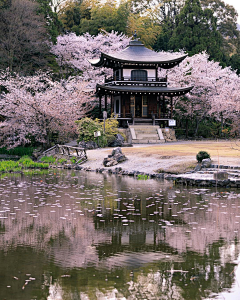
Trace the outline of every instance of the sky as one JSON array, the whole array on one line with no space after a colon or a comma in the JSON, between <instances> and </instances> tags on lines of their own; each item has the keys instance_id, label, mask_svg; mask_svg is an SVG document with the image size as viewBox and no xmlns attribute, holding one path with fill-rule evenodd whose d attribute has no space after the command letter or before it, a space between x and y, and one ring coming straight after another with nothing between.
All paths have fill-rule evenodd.
<instances>
[{"instance_id":1,"label":"sky","mask_svg":"<svg viewBox=\"0 0 240 300\"><path fill-rule=\"evenodd\" d=\"M232 5L236 10L238 13L238 24L240 24L240 0L224 0L225 3L228 4Z\"/></svg>"}]
</instances>

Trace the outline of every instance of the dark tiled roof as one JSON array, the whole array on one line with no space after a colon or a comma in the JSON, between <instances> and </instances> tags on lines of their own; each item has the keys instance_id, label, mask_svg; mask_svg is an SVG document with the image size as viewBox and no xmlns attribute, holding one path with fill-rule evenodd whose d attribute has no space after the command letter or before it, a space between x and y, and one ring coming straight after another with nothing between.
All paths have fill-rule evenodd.
<instances>
[{"instance_id":1,"label":"dark tiled roof","mask_svg":"<svg viewBox=\"0 0 240 300\"><path fill-rule=\"evenodd\" d=\"M127 85L129 86L103 85L97 85L97 93L100 94L107 94L128 93L140 93L145 94L143 93L160 94L164 94L168 96L177 96L184 95L190 91L192 90L193 86L183 87L159 87L137 86L133 86Z\"/></svg>"},{"instance_id":2,"label":"dark tiled roof","mask_svg":"<svg viewBox=\"0 0 240 300\"><path fill-rule=\"evenodd\" d=\"M97 66L113 67L114 64L119 63L127 65L130 64L157 65L162 68L169 69L173 67L182 61L188 55L181 55L172 53L160 52L156 52L146 48L140 41L134 40L130 42L129 46L125 49L119 52L111 54L102 53L100 59L88 60L92 65Z\"/></svg>"}]
</instances>

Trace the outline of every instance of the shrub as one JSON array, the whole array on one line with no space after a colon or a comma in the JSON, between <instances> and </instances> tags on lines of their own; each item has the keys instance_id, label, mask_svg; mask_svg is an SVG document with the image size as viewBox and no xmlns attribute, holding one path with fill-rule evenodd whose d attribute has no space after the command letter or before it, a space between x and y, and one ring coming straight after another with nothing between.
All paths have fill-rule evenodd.
<instances>
[{"instance_id":1,"label":"shrub","mask_svg":"<svg viewBox=\"0 0 240 300\"><path fill-rule=\"evenodd\" d=\"M18 147L10 149L8 149L5 147L0 148L0 154L14 155L18 156L22 156L27 155L32 156L34 149L33 147L28 147L18 146Z\"/></svg>"},{"instance_id":2,"label":"shrub","mask_svg":"<svg viewBox=\"0 0 240 300\"><path fill-rule=\"evenodd\" d=\"M100 144L98 145L102 147L109 145L115 138L115 134L119 133L118 128L118 122L116 118L114 118L114 114L112 114L110 118L106 119L105 124L105 133L104 130L104 122L102 122L97 119L93 120L87 117L84 118L79 121L75 121L78 127L78 132L79 134L77 142L83 141L87 142L89 141L93 141ZM96 131L100 131L101 135L100 137L96 138L94 136L94 132L98 132Z\"/></svg>"},{"instance_id":3,"label":"shrub","mask_svg":"<svg viewBox=\"0 0 240 300\"><path fill-rule=\"evenodd\" d=\"M203 159L210 158L210 154L205 151L199 151L197 155L196 154L196 158L199 163L202 162Z\"/></svg>"},{"instance_id":4,"label":"shrub","mask_svg":"<svg viewBox=\"0 0 240 300\"><path fill-rule=\"evenodd\" d=\"M93 120L90 118L86 117L77 122L76 120L76 123L78 127L78 132L79 134L77 142L84 141L86 142L91 141L96 141L96 139L94 136L94 132L100 131L102 136L103 130L101 124L98 119Z\"/></svg>"}]
</instances>

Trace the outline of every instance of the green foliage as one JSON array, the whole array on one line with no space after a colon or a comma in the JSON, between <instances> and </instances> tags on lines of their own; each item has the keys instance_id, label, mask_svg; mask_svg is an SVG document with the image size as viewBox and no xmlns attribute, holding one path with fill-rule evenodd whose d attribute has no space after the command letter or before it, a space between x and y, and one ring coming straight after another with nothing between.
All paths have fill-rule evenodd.
<instances>
[{"instance_id":1,"label":"green foliage","mask_svg":"<svg viewBox=\"0 0 240 300\"><path fill-rule=\"evenodd\" d=\"M238 75L240 75L240 54L235 54L231 56L229 63L233 70L236 70Z\"/></svg>"},{"instance_id":2,"label":"green foliage","mask_svg":"<svg viewBox=\"0 0 240 300\"><path fill-rule=\"evenodd\" d=\"M112 114L110 118L106 119L105 124L105 133L104 130L104 123L97 119L93 120L90 118L86 117L80 120L81 121L76 121L78 128L78 132L79 134L77 142L83 141L87 142L89 141L93 141L100 144L99 145L99 146L104 147L111 143L115 138L115 135L119 132L118 129L118 122L116 118L114 118L114 114ZM101 136L97 138L93 136L95 131L96 132L100 130Z\"/></svg>"},{"instance_id":3,"label":"green foliage","mask_svg":"<svg viewBox=\"0 0 240 300\"><path fill-rule=\"evenodd\" d=\"M31 158L27 156L23 156L18 162L20 166L24 169L25 168L35 168L46 169L50 166L49 165L48 163L40 163L32 161L32 159Z\"/></svg>"},{"instance_id":4,"label":"green foliage","mask_svg":"<svg viewBox=\"0 0 240 300\"><path fill-rule=\"evenodd\" d=\"M145 174L138 174L137 177L138 180L145 180L149 179L149 176Z\"/></svg>"},{"instance_id":5,"label":"green foliage","mask_svg":"<svg viewBox=\"0 0 240 300\"><path fill-rule=\"evenodd\" d=\"M33 147L26 147L21 146L11 149L7 149L6 147L0 148L0 154L13 155L20 156L29 155L27 156L32 156L34 149Z\"/></svg>"},{"instance_id":6,"label":"green foliage","mask_svg":"<svg viewBox=\"0 0 240 300\"><path fill-rule=\"evenodd\" d=\"M96 138L94 138L94 132L100 131L102 136L103 130L102 126L98 119L93 120L90 118L86 117L76 122L78 129L78 138L77 142L84 141L86 142L91 141L96 141Z\"/></svg>"},{"instance_id":7,"label":"green foliage","mask_svg":"<svg viewBox=\"0 0 240 300\"><path fill-rule=\"evenodd\" d=\"M115 135L119 133L118 128L118 122L116 118L114 118L114 114L112 114L110 118L106 119L105 124L105 136L107 140L107 144L108 144L114 141L115 137Z\"/></svg>"},{"instance_id":8,"label":"green foliage","mask_svg":"<svg viewBox=\"0 0 240 300\"><path fill-rule=\"evenodd\" d=\"M63 164L67 162L67 159L63 158L61 158L57 160L58 163Z\"/></svg>"},{"instance_id":9,"label":"green foliage","mask_svg":"<svg viewBox=\"0 0 240 300\"><path fill-rule=\"evenodd\" d=\"M180 49L185 49L189 55L193 55L201 52L205 50L210 54L210 58L221 62L222 56L222 52L220 49L222 45L223 39L221 35L217 29L217 20L214 16L212 11L208 9L203 10L199 0L187 0L178 17L176 17L177 25L169 42L170 46L174 51L178 51Z\"/></svg>"},{"instance_id":10,"label":"green foliage","mask_svg":"<svg viewBox=\"0 0 240 300\"><path fill-rule=\"evenodd\" d=\"M17 172L22 171L26 169L48 169L49 165L46 163L41 163L33 162L31 158L27 156L23 156L20 160L16 162L14 161L0 161L0 172Z\"/></svg>"},{"instance_id":11,"label":"green foliage","mask_svg":"<svg viewBox=\"0 0 240 300\"><path fill-rule=\"evenodd\" d=\"M78 35L88 32L92 35L96 35L101 31L99 30L104 30L108 32L115 31L126 33L126 29L129 15L130 11L130 7L127 1L121 2L118 6L115 1L108 1L104 3L100 3L94 2L91 3L87 0L81 1L67 1L59 13L59 17L63 24L65 29L74 32Z\"/></svg>"},{"instance_id":12,"label":"green foliage","mask_svg":"<svg viewBox=\"0 0 240 300\"><path fill-rule=\"evenodd\" d=\"M204 151L199 151L197 155L196 154L196 158L199 163L202 162L203 158L204 159L210 158L210 154L208 152Z\"/></svg>"},{"instance_id":13,"label":"green foliage","mask_svg":"<svg viewBox=\"0 0 240 300\"><path fill-rule=\"evenodd\" d=\"M72 164L75 164L77 160L75 157L71 157L70 160Z\"/></svg>"},{"instance_id":14,"label":"green foliage","mask_svg":"<svg viewBox=\"0 0 240 300\"><path fill-rule=\"evenodd\" d=\"M19 166L19 162L11 161L11 160L9 161L0 161L0 172L10 172L14 171L16 172L21 170L21 167Z\"/></svg>"},{"instance_id":15,"label":"green foliage","mask_svg":"<svg viewBox=\"0 0 240 300\"><path fill-rule=\"evenodd\" d=\"M40 159L42 161L40 162L50 163L54 163L56 160L56 158L52 156L45 156Z\"/></svg>"},{"instance_id":16,"label":"green foliage","mask_svg":"<svg viewBox=\"0 0 240 300\"><path fill-rule=\"evenodd\" d=\"M63 30L63 25L61 21L59 19L57 13L52 10L51 4L49 0L35 0L37 1L39 5L38 12L39 13L43 15L46 21L46 28L51 37L52 42L55 43L56 43L57 39L57 37Z\"/></svg>"}]
</instances>

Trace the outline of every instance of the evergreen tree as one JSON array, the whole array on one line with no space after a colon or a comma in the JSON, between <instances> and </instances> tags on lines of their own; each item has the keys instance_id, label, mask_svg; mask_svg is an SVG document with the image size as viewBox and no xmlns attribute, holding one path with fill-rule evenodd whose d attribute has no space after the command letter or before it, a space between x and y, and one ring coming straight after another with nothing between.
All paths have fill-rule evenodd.
<instances>
[{"instance_id":1,"label":"evergreen tree","mask_svg":"<svg viewBox=\"0 0 240 300\"><path fill-rule=\"evenodd\" d=\"M31 73L40 68L45 70L48 62L47 57L49 54L50 46L49 48L50 43L49 36L45 27L45 21L42 15L37 14L38 4L28 0L12 0L10 6L0 9L0 68L9 68L10 71L15 71L23 73L21 74Z\"/></svg>"},{"instance_id":2,"label":"evergreen tree","mask_svg":"<svg viewBox=\"0 0 240 300\"><path fill-rule=\"evenodd\" d=\"M46 28L51 37L52 42L55 43L57 42L57 36L62 32L63 28L62 23L59 21L57 13L52 10L51 4L50 0L35 0L37 1L39 5L38 12L39 13L43 15L46 21Z\"/></svg>"},{"instance_id":3,"label":"evergreen tree","mask_svg":"<svg viewBox=\"0 0 240 300\"><path fill-rule=\"evenodd\" d=\"M169 42L170 47L175 51L182 49L186 50L190 56L201 52L205 50L209 53L211 59L214 59L218 61L221 61L223 57L221 50L222 42L222 38L221 34L217 30L217 23L212 11L208 9L203 10L199 0L187 0L185 5L182 9L180 13L176 18L176 27L173 32L173 34Z\"/></svg>"}]
</instances>

